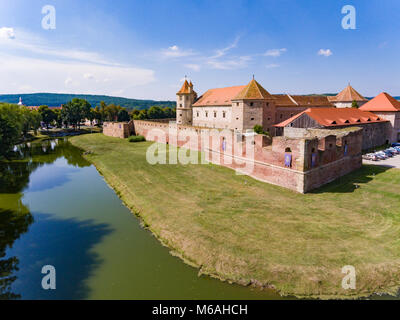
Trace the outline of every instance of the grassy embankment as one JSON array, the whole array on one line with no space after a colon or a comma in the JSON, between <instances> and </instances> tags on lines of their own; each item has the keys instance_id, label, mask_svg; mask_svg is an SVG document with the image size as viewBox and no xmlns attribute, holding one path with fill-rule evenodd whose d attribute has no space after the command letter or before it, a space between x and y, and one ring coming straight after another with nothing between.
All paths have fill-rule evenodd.
<instances>
[{"instance_id":1,"label":"grassy embankment","mask_svg":"<svg viewBox=\"0 0 400 320\"><path fill-rule=\"evenodd\" d=\"M257 181L249 177L236 175L233 170L214 165L151 165L147 163L145 155L150 142L132 143L125 140L95 134L70 138L71 142L82 149L91 151L87 158L92 161L129 208L138 215L154 234L177 255L206 274L245 285L274 286L280 293L308 297L355 297L369 295L376 292L394 293L400 285L400 187L400 170L373 166L367 166L310 194L302 195L286 189ZM345 264L356 267L357 276L356 289L343 290L341 284L344 275L340 272Z\"/></svg>"}]
</instances>

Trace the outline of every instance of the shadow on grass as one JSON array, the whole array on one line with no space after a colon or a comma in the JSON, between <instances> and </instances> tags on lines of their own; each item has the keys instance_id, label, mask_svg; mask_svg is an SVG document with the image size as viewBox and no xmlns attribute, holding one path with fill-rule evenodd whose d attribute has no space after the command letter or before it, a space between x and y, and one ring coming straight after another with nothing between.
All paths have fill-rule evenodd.
<instances>
[{"instance_id":1,"label":"shadow on grass","mask_svg":"<svg viewBox=\"0 0 400 320\"><path fill-rule=\"evenodd\" d=\"M310 194L335 193L350 193L355 191L361 184L365 184L371 181L373 177L383 173L390 169L389 167L378 166L372 165L363 165L361 168L355 171L337 179L334 181L310 192Z\"/></svg>"},{"instance_id":2,"label":"shadow on grass","mask_svg":"<svg viewBox=\"0 0 400 320\"><path fill-rule=\"evenodd\" d=\"M19 261L19 271L14 273L16 278L12 286L13 292L20 294L22 299L84 299L89 297L90 289L86 281L96 271L102 260L97 253L93 251L94 246L113 230L107 224L95 222L91 220L63 219L58 219L48 214L35 214L35 223L31 225L28 232L15 242L13 247L6 255L17 257ZM42 278L46 275L41 274L42 266L51 265L56 268L56 290L43 290L41 285Z\"/></svg>"}]
</instances>

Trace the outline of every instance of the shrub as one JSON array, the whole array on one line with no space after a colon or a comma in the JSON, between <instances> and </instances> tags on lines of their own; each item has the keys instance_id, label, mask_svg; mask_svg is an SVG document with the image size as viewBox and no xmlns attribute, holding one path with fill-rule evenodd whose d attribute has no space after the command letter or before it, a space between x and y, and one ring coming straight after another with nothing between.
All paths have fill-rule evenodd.
<instances>
[{"instance_id":1,"label":"shrub","mask_svg":"<svg viewBox=\"0 0 400 320\"><path fill-rule=\"evenodd\" d=\"M255 125L253 128L254 132L258 134L261 134L269 136L269 133L264 131L262 126L260 125Z\"/></svg>"},{"instance_id":2,"label":"shrub","mask_svg":"<svg viewBox=\"0 0 400 320\"><path fill-rule=\"evenodd\" d=\"M137 136L130 136L128 139L129 142L140 142L145 141L145 140L144 136L139 135Z\"/></svg>"}]
</instances>

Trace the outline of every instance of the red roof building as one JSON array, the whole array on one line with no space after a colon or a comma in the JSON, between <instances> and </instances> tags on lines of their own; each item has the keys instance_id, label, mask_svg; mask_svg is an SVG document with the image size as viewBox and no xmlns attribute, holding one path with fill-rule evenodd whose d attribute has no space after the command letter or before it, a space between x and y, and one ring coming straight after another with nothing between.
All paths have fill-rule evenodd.
<instances>
[{"instance_id":1,"label":"red roof building","mask_svg":"<svg viewBox=\"0 0 400 320\"><path fill-rule=\"evenodd\" d=\"M365 111L373 112L373 113L390 121L391 125L391 130L389 140L391 143L400 141L400 102L387 93L383 92L377 96L358 109Z\"/></svg>"},{"instance_id":2,"label":"red roof building","mask_svg":"<svg viewBox=\"0 0 400 320\"><path fill-rule=\"evenodd\" d=\"M383 92L371 100L361 107L359 109L364 111L381 112L399 112L400 110L400 101L396 100L392 96L385 92Z\"/></svg>"},{"instance_id":3,"label":"red roof building","mask_svg":"<svg viewBox=\"0 0 400 320\"><path fill-rule=\"evenodd\" d=\"M310 108L274 126L277 127L285 127L290 126L292 127L299 123L299 119L307 117L312 123L312 128L323 127L335 127L348 126L360 124L382 122L387 122L387 120L380 117L370 112L365 112L355 108Z\"/></svg>"},{"instance_id":4,"label":"red roof building","mask_svg":"<svg viewBox=\"0 0 400 320\"><path fill-rule=\"evenodd\" d=\"M354 101L355 101L359 107L366 103L368 100L359 93L349 84L346 88L341 91L340 93L333 97L329 97L329 101L334 104L337 108L348 108L352 107L353 100Z\"/></svg>"},{"instance_id":5,"label":"red roof building","mask_svg":"<svg viewBox=\"0 0 400 320\"><path fill-rule=\"evenodd\" d=\"M389 122L388 120L374 113L360 110L355 108L310 108L276 125L276 135L282 135L284 130L312 129L319 129L323 128L328 129L335 129L353 126L354 127L363 127L363 149L370 149L370 148L382 145L388 142L390 133Z\"/></svg>"}]
</instances>

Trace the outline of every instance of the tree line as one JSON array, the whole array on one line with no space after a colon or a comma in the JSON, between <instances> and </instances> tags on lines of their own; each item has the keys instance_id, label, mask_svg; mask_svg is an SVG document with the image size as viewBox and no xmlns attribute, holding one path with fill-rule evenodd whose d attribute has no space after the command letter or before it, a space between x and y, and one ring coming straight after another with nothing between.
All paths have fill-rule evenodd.
<instances>
[{"instance_id":1,"label":"tree line","mask_svg":"<svg viewBox=\"0 0 400 320\"><path fill-rule=\"evenodd\" d=\"M8 158L14 147L20 140L23 136L27 135L28 131L35 130L35 135L40 126L42 117L39 112L35 110L30 110L27 108L16 105L8 104L0 104L0 158L4 157Z\"/></svg>"},{"instance_id":2,"label":"tree line","mask_svg":"<svg viewBox=\"0 0 400 320\"><path fill-rule=\"evenodd\" d=\"M75 129L80 128L81 123L86 120L95 121L97 125L101 125L105 121L116 121L121 122L133 119L155 119L176 118L176 112L175 108L155 106L142 110L134 109L130 111L118 105L112 104L107 105L104 101L94 108L92 108L89 102L83 99L74 98L62 107L62 109L52 109L45 105L40 106L37 110L13 104L4 103L0 103L0 157L8 157L16 144L27 136L31 130L37 136L37 131L42 127L46 127L55 126L59 128L64 128L72 127Z\"/></svg>"},{"instance_id":3,"label":"tree line","mask_svg":"<svg viewBox=\"0 0 400 320\"><path fill-rule=\"evenodd\" d=\"M58 127L70 125L74 127L79 127L81 122L85 120L88 120L99 125L106 121L122 122L129 121L132 119L136 120L151 119L157 119L176 118L176 110L169 107L152 106L148 109L138 110L140 109L134 109L130 111L119 105L111 104L107 105L102 101L99 105L94 108L93 109L86 100L76 98L67 103L61 110L57 109L50 109L46 106L39 107L39 112L42 116L44 123L48 126L55 123Z\"/></svg>"}]
</instances>

